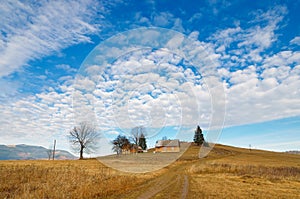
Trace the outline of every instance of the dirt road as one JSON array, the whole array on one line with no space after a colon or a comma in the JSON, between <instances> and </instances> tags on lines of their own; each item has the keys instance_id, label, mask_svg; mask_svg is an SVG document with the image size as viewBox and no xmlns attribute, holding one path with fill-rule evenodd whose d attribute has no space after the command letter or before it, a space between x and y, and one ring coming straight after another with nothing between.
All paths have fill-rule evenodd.
<instances>
[{"instance_id":1,"label":"dirt road","mask_svg":"<svg viewBox=\"0 0 300 199\"><path fill-rule=\"evenodd\" d=\"M125 198L136 198L140 199L161 198L175 198L186 199L188 194L189 188L189 176L186 172L185 170L181 170L182 167L178 167L174 168L171 168L172 172L168 172L152 180L151 180L139 187L133 192L123 196Z\"/></svg>"}]
</instances>

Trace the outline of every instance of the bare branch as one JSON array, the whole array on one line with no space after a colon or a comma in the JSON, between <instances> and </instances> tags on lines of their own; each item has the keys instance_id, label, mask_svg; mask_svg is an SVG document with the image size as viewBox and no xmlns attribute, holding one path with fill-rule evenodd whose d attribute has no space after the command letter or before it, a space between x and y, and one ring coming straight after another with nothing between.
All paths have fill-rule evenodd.
<instances>
[{"instance_id":1,"label":"bare branch","mask_svg":"<svg viewBox=\"0 0 300 199\"><path fill-rule=\"evenodd\" d=\"M76 149L79 150L80 155L80 159L83 159L83 152L92 152L98 148L98 142L100 138L100 133L96 131L96 130L95 126L86 122L82 122L78 125L80 126L75 127L70 131L69 136L69 140L71 144L74 148L76 151Z\"/></svg>"}]
</instances>

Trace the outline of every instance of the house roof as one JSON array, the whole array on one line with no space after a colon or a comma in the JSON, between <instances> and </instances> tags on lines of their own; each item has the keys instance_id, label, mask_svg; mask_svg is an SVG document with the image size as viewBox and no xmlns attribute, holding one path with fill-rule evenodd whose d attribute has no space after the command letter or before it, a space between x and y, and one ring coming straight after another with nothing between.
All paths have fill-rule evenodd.
<instances>
[{"instance_id":1,"label":"house roof","mask_svg":"<svg viewBox=\"0 0 300 199\"><path fill-rule=\"evenodd\" d=\"M172 147L179 147L180 145L179 139L174 139L176 140L160 140L156 141L155 147L163 147L167 146Z\"/></svg>"}]
</instances>

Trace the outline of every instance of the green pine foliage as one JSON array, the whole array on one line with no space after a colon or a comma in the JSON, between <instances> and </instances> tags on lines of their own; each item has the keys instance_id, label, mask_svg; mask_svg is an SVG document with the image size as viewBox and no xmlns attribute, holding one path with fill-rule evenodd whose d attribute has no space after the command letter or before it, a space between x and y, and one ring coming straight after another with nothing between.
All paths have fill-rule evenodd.
<instances>
[{"instance_id":1,"label":"green pine foliage","mask_svg":"<svg viewBox=\"0 0 300 199\"><path fill-rule=\"evenodd\" d=\"M202 130L198 124L196 131L195 129L194 142L194 143L198 145L199 146L203 144L205 142L204 137L202 131Z\"/></svg>"},{"instance_id":2,"label":"green pine foliage","mask_svg":"<svg viewBox=\"0 0 300 199\"><path fill-rule=\"evenodd\" d=\"M139 139L139 146L144 150L148 149L147 148L146 139L143 133Z\"/></svg>"}]
</instances>

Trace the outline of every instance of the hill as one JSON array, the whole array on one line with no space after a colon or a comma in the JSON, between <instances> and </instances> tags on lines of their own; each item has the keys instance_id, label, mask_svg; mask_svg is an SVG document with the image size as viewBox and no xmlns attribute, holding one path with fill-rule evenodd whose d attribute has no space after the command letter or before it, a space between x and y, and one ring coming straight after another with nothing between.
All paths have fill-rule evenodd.
<instances>
[{"instance_id":1,"label":"hill","mask_svg":"<svg viewBox=\"0 0 300 199\"><path fill-rule=\"evenodd\" d=\"M0 160L25 160L44 159L48 159L48 152L47 154L48 149L45 148L40 146L33 146L21 144L22 145L0 145ZM72 154L67 151L63 150L56 150L55 157L55 159L74 159L76 158Z\"/></svg>"},{"instance_id":2,"label":"hill","mask_svg":"<svg viewBox=\"0 0 300 199\"><path fill-rule=\"evenodd\" d=\"M191 145L178 160L167 166L154 172L142 173L138 174L122 172L116 170L108 167L95 159L79 160L64 160L56 161L38 160L0 161L0 198L109 198L113 199L126 198L130 199L137 198L145 199L156 198L181 198L191 199L206 198L300 198L299 190L300 184L300 156L298 155L258 150L251 150L221 145L216 145L206 158L198 159L199 147ZM138 159L140 154L133 154L128 160Z\"/></svg>"}]
</instances>

